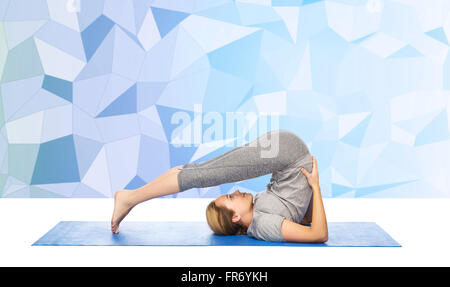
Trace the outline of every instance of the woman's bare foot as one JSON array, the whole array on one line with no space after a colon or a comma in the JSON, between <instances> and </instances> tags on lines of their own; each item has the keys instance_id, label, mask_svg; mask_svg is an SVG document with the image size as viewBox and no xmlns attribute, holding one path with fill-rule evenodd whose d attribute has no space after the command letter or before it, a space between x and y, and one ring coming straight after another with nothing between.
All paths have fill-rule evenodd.
<instances>
[{"instance_id":1,"label":"woman's bare foot","mask_svg":"<svg viewBox=\"0 0 450 287\"><path fill-rule=\"evenodd\" d=\"M131 202L130 197L130 193L134 191L132 190L127 190L123 189L125 190L120 190L115 193L114 200L114 208L112 217L111 222L111 231L114 233L119 233L119 225L120 223L130 211L134 206Z\"/></svg>"}]
</instances>

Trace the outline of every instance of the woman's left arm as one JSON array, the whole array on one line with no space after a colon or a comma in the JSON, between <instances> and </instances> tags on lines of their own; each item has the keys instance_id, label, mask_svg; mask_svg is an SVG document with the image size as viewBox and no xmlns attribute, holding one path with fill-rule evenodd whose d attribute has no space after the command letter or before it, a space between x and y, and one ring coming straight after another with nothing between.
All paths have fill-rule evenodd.
<instances>
[{"instance_id":1,"label":"woman's left arm","mask_svg":"<svg viewBox=\"0 0 450 287\"><path fill-rule=\"evenodd\" d=\"M312 221L312 203L313 199L311 196L311 199L305 215L304 216L301 222L302 225L310 225Z\"/></svg>"}]
</instances>

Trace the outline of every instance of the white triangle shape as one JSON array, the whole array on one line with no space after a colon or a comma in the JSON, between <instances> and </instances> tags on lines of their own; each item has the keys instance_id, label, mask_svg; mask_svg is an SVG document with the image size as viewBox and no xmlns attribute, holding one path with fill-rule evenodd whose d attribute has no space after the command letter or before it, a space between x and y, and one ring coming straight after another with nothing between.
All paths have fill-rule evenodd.
<instances>
[{"instance_id":1,"label":"white triangle shape","mask_svg":"<svg viewBox=\"0 0 450 287\"><path fill-rule=\"evenodd\" d=\"M83 183L93 189L106 196L112 196L112 192L108 168L106 155L105 151L105 147L102 147L96 158L93 162L89 169L86 173L82 180Z\"/></svg>"},{"instance_id":2,"label":"white triangle shape","mask_svg":"<svg viewBox=\"0 0 450 287\"><path fill-rule=\"evenodd\" d=\"M30 37L40 28L48 21L12 21L10 22L4 22L4 27L8 48L10 50L17 46L19 44Z\"/></svg>"},{"instance_id":3,"label":"white triangle shape","mask_svg":"<svg viewBox=\"0 0 450 287\"><path fill-rule=\"evenodd\" d=\"M152 13L151 10L149 10L139 31L137 36L140 42L144 48L147 52L158 42L161 40L161 39L157 25L155 21Z\"/></svg>"},{"instance_id":4,"label":"white triangle shape","mask_svg":"<svg viewBox=\"0 0 450 287\"><path fill-rule=\"evenodd\" d=\"M340 139L346 135L349 132L370 114L370 112L365 112L361 113L357 113L344 115L340 115L339 118L339 134L338 134Z\"/></svg>"},{"instance_id":5,"label":"white triangle shape","mask_svg":"<svg viewBox=\"0 0 450 287\"><path fill-rule=\"evenodd\" d=\"M205 54L224 46L230 43L246 36L256 31L260 30L260 28L245 27L216 20L192 14L180 24L192 37L200 46L204 50Z\"/></svg>"},{"instance_id":6,"label":"white triangle shape","mask_svg":"<svg viewBox=\"0 0 450 287\"><path fill-rule=\"evenodd\" d=\"M288 88L290 90L312 90L311 64L310 61L310 52L309 43L308 43L296 74L293 79Z\"/></svg>"},{"instance_id":7,"label":"white triangle shape","mask_svg":"<svg viewBox=\"0 0 450 287\"><path fill-rule=\"evenodd\" d=\"M86 64L86 63L61 50L56 48L45 42L39 39L35 38L36 46L41 59L42 65L44 69L46 75L54 76L67 81L74 81L75 79L82 70Z\"/></svg>"},{"instance_id":8,"label":"white triangle shape","mask_svg":"<svg viewBox=\"0 0 450 287\"><path fill-rule=\"evenodd\" d=\"M331 175L332 183L341 185L349 187L353 187L353 185L343 176L338 172L335 168L331 167Z\"/></svg>"},{"instance_id":9,"label":"white triangle shape","mask_svg":"<svg viewBox=\"0 0 450 287\"><path fill-rule=\"evenodd\" d=\"M299 7L293 8L295 7L273 7L273 8L279 15L283 20L294 43L296 43L297 39L298 23L299 11Z\"/></svg>"}]
</instances>

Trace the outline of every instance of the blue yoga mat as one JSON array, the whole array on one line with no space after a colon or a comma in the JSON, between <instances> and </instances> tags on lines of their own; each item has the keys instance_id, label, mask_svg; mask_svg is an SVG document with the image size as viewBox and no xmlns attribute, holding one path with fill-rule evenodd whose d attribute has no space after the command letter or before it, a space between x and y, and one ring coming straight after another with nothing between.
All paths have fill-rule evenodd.
<instances>
[{"instance_id":1,"label":"blue yoga mat","mask_svg":"<svg viewBox=\"0 0 450 287\"><path fill-rule=\"evenodd\" d=\"M398 243L374 222L328 222L329 240L325 243L307 243L273 242L258 240L245 235L221 236L213 234L206 222L121 222L119 234L110 233L110 222L88 221L61 221L32 245L35 246L289 246L354 247L401 247Z\"/></svg>"}]
</instances>

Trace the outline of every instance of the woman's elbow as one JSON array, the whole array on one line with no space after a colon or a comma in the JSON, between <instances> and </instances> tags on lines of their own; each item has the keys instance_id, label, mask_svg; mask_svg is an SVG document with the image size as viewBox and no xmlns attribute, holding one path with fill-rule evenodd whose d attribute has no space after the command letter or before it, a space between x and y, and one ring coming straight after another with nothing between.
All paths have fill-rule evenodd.
<instances>
[{"instance_id":1,"label":"woman's elbow","mask_svg":"<svg viewBox=\"0 0 450 287\"><path fill-rule=\"evenodd\" d=\"M328 240L328 230L326 227L325 232L325 233L323 237L323 242L327 242Z\"/></svg>"},{"instance_id":2,"label":"woman's elbow","mask_svg":"<svg viewBox=\"0 0 450 287\"><path fill-rule=\"evenodd\" d=\"M325 232L324 232L318 236L317 242L322 243L324 243L328 241L328 232L326 229Z\"/></svg>"}]
</instances>

